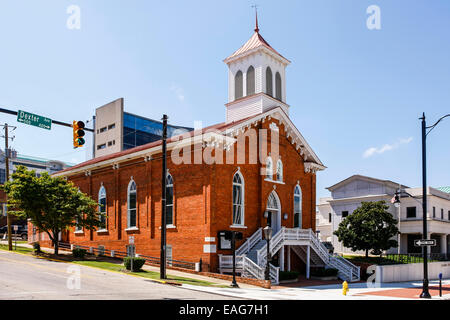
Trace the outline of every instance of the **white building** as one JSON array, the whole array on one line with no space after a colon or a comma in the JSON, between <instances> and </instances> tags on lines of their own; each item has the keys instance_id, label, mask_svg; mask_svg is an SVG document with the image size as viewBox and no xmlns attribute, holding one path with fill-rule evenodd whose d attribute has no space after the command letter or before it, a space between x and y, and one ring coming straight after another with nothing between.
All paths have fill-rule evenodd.
<instances>
[{"instance_id":1,"label":"white building","mask_svg":"<svg viewBox=\"0 0 450 320\"><path fill-rule=\"evenodd\" d=\"M332 233L338 229L339 223L361 205L362 202L384 200L389 207L388 211L398 220L400 210L400 220L398 226L401 236L397 238L400 244L399 248L392 248L386 253L421 253L421 249L414 246L414 240L422 238L423 224L422 206L421 202L422 196L422 188L409 188L403 185L387 180L382 180L358 175L354 175L328 188L331 193L331 197L319 199L316 225L320 233L321 240L331 242L338 253L355 253L349 248L344 247ZM432 253L450 254L450 188L437 188L428 187L427 192L428 209L427 222L428 238L436 239L437 246L432 248ZM390 203L397 188L401 188L414 197L405 196L401 198L400 208L396 208Z\"/></svg>"}]
</instances>

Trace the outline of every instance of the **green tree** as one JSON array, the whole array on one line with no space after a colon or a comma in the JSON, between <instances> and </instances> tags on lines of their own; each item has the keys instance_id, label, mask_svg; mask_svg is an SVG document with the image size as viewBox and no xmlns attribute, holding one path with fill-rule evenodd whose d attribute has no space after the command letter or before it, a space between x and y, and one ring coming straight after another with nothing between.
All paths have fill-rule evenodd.
<instances>
[{"instance_id":1,"label":"green tree","mask_svg":"<svg viewBox=\"0 0 450 320\"><path fill-rule=\"evenodd\" d=\"M376 202L365 202L350 215L340 222L338 229L334 233L345 247L351 248L353 251L364 250L367 258L370 249L372 254L381 255L383 250L387 250L398 246L397 240L391 239L398 234L397 222L394 218L392 214L387 211L388 207L384 201Z\"/></svg>"},{"instance_id":2,"label":"green tree","mask_svg":"<svg viewBox=\"0 0 450 320\"><path fill-rule=\"evenodd\" d=\"M12 176L12 181L6 182L3 188L8 196L8 206L15 209L14 214L30 220L39 230L47 233L54 246L54 253L58 254L59 243L58 236L60 232L76 225L85 228L89 230L93 230L100 225L100 214L97 209L98 204L88 196L80 191L74 184L61 177L53 177L45 172L39 177L37 177L34 170L28 170L21 165Z\"/></svg>"}]
</instances>

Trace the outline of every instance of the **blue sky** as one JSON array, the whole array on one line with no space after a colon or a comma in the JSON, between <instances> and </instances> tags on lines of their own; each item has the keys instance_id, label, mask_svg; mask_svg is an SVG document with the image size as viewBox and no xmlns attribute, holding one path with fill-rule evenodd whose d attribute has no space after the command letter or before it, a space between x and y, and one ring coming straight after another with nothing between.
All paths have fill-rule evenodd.
<instances>
[{"instance_id":1,"label":"blue sky","mask_svg":"<svg viewBox=\"0 0 450 320\"><path fill-rule=\"evenodd\" d=\"M421 185L421 142L419 117L425 111L430 124L450 111L450 1L321 0L287 1L258 0L260 32L271 45L292 62L287 71L287 98L291 118L328 169L317 175L317 196L321 197L329 194L325 188L355 173L396 181L412 187ZM42 0L38 1L0 0L0 106L16 110L21 109L62 121L85 120L92 116L95 108L119 97L124 97L126 111L158 119L166 112L172 124L192 126L195 120L201 120L205 126L224 121L227 96L227 66L221 61L241 46L252 35L254 24L253 1L194 1ZM14 117L0 113L0 122L18 125L13 145L20 153L75 162L85 160L85 149L72 150L71 129L55 126L48 131L16 123ZM428 181L431 186L450 185L450 119L446 119L428 137ZM381 10L381 30L368 30L366 26L368 5L378 5ZM81 30L69 30L66 26L69 5L78 5L81 10Z\"/></svg>"}]
</instances>

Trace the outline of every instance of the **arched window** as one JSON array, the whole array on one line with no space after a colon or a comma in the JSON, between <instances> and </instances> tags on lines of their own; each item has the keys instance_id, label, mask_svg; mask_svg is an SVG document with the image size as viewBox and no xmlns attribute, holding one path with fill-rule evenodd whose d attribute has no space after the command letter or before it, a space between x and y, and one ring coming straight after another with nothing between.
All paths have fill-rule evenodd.
<instances>
[{"instance_id":1,"label":"arched window","mask_svg":"<svg viewBox=\"0 0 450 320\"><path fill-rule=\"evenodd\" d=\"M233 225L244 225L244 181L243 177L239 171L234 175L233 180Z\"/></svg>"},{"instance_id":2,"label":"arched window","mask_svg":"<svg viewBox=\"0 0 450 320\"><path fill-rule=\"evenodd\" d=\"M172 175L168 173L166 179L167 183L166 184L166 225L174 225L174 221L173 217L174 209L173 211L174 205L173 199L174 191L173 193L174 188L173 179Z\"/></svg>"},{"instance_id":3,"label":"arched window","mask_svg":"<svg viewBox=\"0 0 450 320\"><path fill-rule=\"evenodd\" d=\"M271 157L268 157L266 160L266 178L270 180L273 180L273 163Z\"/></svg>"},{"instance_id":4,"label":"arched window","mask_svg":"<svg viewBox=\"0 0 450 320\"><path fill-rule=\"evenodd\" d=\"M282 86L281 77L279 72L277 72L276 75L275 79L276 83L276 99L282 101Z\"/></svg>"},{"instance_id":5,"label":"arched window","mask_svg":"<svg viewBox=\"0 0 450 320\"><path fill-rule=\"evenodd\" d=\"M107 205L106 196L106 190L103 184L100 188L98 196L98 202L99 206L98 210L100 214L99 216L100 222L100 230L105 230L107 227L106 223L107 219L106 212L106 203Z\"/></svg>"},{"instance_id":6,"label":"arched window","mask_svg":"<svg viewBox=\"0 0 450 320\"><path fill-rule=\"evenodd\" d=\"M280 158L277 162L276 175L277 182L278 181L282 182L283 180L283 165L281 159Z\"/></svg>"},{"instance_id":7,"label":"arched window","mask_svg":"<svg viewBox=\"0 0 450 320\"><path fill-rule=\"evenodd\" d=\"M273 85L272 72L270 67L267 67L266 72L266 92L269 96L273 96Z\"/></svg>"},{"instance_id":8,"label":"arched window","mask_svg":"<svg viewBox=\"0 0 450 320\"><path fill-rule=\"evenodd\" d=\"M302 194L301 189L299 185L297 185L294 190L294 228L302 228Z\"/></svg>"},{"instance_id":9,"label":"arched window","mask_svg":"<svg viewBox=\"0 0 450 320\"><path fill-rule=\"evenodd\" d=\"M246 80L247 78L246 87L246 94L247 96L251 95L255 93L255 70L253 66L250 66L247 71Z\"/></svg>"},{"instance_id":10,"label":"arched window","mask_svg":"<svg viewBox=\"0 0 450 320\"><path fill-rule=\"evenodd\" d=\"M235 77L235 100L243 97L243 75L242 71L239 70L236 74Z\"/></svg>"},{"instance_id":11,"label":"arched window","mask_svg":"<svg viewBox=\"0 0 450 320\"><path fill-rule=\"evenodd\" d=\"M132 177L128 186L128 190L127 197L128 201L127 220L127 227L130 228L136 228L137 226L137 188L136 184L133 179Z\"/></svg>"}]
</instances>

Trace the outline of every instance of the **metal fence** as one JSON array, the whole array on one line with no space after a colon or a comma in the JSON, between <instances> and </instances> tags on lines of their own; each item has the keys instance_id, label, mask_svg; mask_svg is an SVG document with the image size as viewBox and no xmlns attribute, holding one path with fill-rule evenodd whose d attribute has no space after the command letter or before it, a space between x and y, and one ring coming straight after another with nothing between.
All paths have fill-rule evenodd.
<instances>
[{"instance_id":1,"label":"metal fence","mask_svg":"<svg viewBox=\"0 0 450 320\"><path fill-rule=\"evenodd\" d=\"M422 263L423 261L423 255L420 253L412 253L408 254L388 254L384 256L383 257L387 260L390 260L382 264L389 264L389 261L396 263L408 264L409 263ZM429 262L438 261L450 261L450 254L431 253L427 255L428 259Z\"/></svg>"},{"instance_id":2,"label":"metal fence","mask_svg":"<svg viewBox=\"0 0 450 320\"><path fill-rule=\"evenodd\" d=\"M60 247L71 250L71 248L75 249L76 248L85 249L89 253L107 257L118 258L122 259L129 256L127 252L122 251L110 250L103 247L93 247L78 245L72 245L69 243L60 243ZM197 271L201 271L201 259L199 263L178 260L167 258L166 261L166 265L170 267L175 267L193 270ZM137 254L136 257L142 258L146 260L146 264L156 265L160 265L160 257L155 257Z\"/></svg>"}]
</instances>

